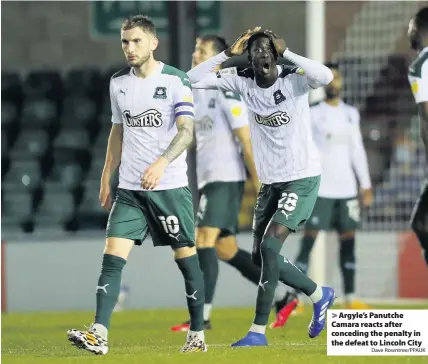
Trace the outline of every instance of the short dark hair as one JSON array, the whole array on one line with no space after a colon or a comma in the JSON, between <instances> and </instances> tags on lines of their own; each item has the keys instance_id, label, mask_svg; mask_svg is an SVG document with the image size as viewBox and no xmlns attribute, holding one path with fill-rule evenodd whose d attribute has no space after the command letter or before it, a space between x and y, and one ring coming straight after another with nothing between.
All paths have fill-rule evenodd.
<instances>
[{"instance_id":1,"label":"short dark hair","mask_svg":"<svg viewBox=\"0 0 428 364\"><path fill-rule=\"evenodd\" d=\"M423 7L425 8L421 8L417 13L414 18L415 23L419 31L420 30L428 30L428 7Z\"/></svg>"},{"instance_id":2,"label":"short dark hair","mask_svg":"<svg viewBox=\"0 0 428 364\"><path fill-rule=\"evenodd\" d=\"M331 69L339 70L339 63L337 62L330 61L325 63L325 66Z\"/></svg>"},{"instance_id":3,"label":"short dark hair","mask_svg":"<svg viewBox=\"0 0 428 364\"><path fill-rule=\"evenodd\" d=\"M128 18L124 20L123 24L122 22L121 30L128 30L136 27L140 27L143 31L151 33L155 36L156 36L156 30L155 26L153 22L148 16L142 15L136 15Z\"/></svg>"},{"instance_id":4,"label":"short dark hair","mask_svg":"<svg viewBox=\"0 0 428 364\"><path fill-rule=\"evenodd\" d=\"M275 60L279 59L278 58L278 54L272 40L271 36L262 31L261 31L254 33L248 40L247 45L248 57L251 63L251 55L250 50L253 43L259 38L264 37L269 39L273 52Z\"/></svg>"},{"instance_id":5,"label":"short dark hair","mask_svg":"<svg viewBox=\"0 0 428 364\"><path fill-rule=\"evenodd\" d=\"M205 42L212 42L212 44L214 48L217 53L221 53L229 47L226 41L223 37L216 35L211 34L207 34L199 37L200 41Z\"/></svg>"}]
</instances>

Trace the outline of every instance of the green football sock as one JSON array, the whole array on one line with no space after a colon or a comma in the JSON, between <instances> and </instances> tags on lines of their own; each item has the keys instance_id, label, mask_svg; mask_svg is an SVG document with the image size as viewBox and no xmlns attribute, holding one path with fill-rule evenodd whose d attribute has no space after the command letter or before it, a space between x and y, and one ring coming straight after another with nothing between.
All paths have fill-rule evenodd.
<instances>
[{"instance_id":1,"label":"green football sock","mask_svg":"<svg viewBox=\"0 0 428 364\"><path fill-rule=\"evenodd\" d=\"M264 237L260 248L262 260L262 277L259 284L256 308L256 316L254 322L257 325L266 325L268 321L272 303L274 296L275 289L279 280L285 284L300 290L309 296L315 292L317 285L298 268L286 258L279 254L282 244L279 239L268 237Z\"/></svg>"},{"instance_id":2,"label":"green football sock","mask_svg":"<svg viewBox=\"0 0 428 364\"><path fill-rule=\"evenodd\" d=\"M235 268L246 278L250 281L257 285L260 279L261 271L259 267L252 262L251 254L246 251L239 249L233 258L225 262L227 263Z\"/></svg>"},{"instance_id":3,"label":"green football sock","mask_svg":"<svg viewBox=\"0 0 428 364\"><path fill-rule=\"evenodd\" d=\"M302 239L300 243L300 250L298 255L296 261L295 265L304 273L307 274L308 269L309 265L310 254L313 248L315 241L313 237L305 235ZM295 288L294 292L297 296L301 293L300 290L296 289Z\"/></svg>"},{"instance_id":4,"label":"green football sock","mask_svg":"<svg viewBox=\"0 0 428 364\"><path fill-rule=\"evenodd\" d=\"M102 269L101 274L98 281L96 297L96 314L94 323L102 325L108 329L110 325L110 319L115 306L120 292L120 288L122 271L126 263L125 259L113 255L105 254L103 258Z\"/></svg>"},{"instance_id":5,"label":"green football sock","mask_svg":"<svg viewBox=\"0 0 428 364\"><path fill-rule=\"evenodd\" d=\"M190 331L202 331L204 326L204 318L203 316L205 295L204 290L203 274L200 268L197 254L189 257L178 259L176 259L176 262L183 275L185 282L185 290L190 318Z\"/></svg>"},{"instance_id":6,"label":"green football sock","mask_svg":"<svg viewBox=\"0 0 428 364\"><path fill-rule=\"evenodd\" d=\"M310 254L313 248L315 241L314 237L308 236L304 236L300 243L300 250L298 256L296 260L296 266L300 269L306 274L308 269L309 263Z\"/></svg>"},{"instance_id":7,"label":"green football sock","mask_svg":"<svg viewBox=\"0 0 428 364\"><path fill-rule=\"evenodd\" d=\"M283 283L305 294L309 297L314 293L317 287L317 284L309 278L306 274L290 261L286 258L278 254L281 258L279 259L280 271L280 275L279 280ZM276 243L278 251L280 251L281 247L278 248L279 241L278 239Z\"/></svg>"},{"instance_id":8,"label":"green football sock","mask_svg":"<svg viewBox=\"0 0 428 364\"><path fill-rule=\"evenodd\" d=\"M340 253L340 266L343 279L343 283L344 291L345 295L349 295L355 293L355 238L353 237L345 240L341 240Z\"/></svg>"},{"instance_id":9,"label":"green football sock","mask_svg":"<svg viewBox=\"0 0 428 364\"><path fill-rule=\"evenodd\" d=\"M211 304L213 300L214 294L219 272L219 265L217 253L215 247L211 248L202 248L197 250L200 267L203 273L204 280L205 294L205 304Z\"/></svg>"},{"instance_id":10,"label":"green football sock","mask_svg":"<svg viewBox=\"0 0 428 364\"><path fill-rule=\"evenodd\" d=\"M279 279L280 271L279 259L280 255L275 250L275 246L277 239L269 238L264 237L262 241L260 248L261 259L262 263L261 270L261 278L259 283L257 296L255 318L253 323L256 325L260 325L264 326L267 325L276 287Z\"/></svg>"}]
</instances>

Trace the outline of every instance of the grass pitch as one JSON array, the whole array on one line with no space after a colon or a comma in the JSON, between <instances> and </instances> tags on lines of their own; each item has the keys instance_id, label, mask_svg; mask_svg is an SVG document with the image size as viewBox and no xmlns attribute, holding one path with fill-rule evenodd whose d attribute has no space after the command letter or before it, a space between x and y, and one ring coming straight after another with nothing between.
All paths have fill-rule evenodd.
<instances>
[{"instance_id":1,"label":"grass pitch","mask_svg":"<svg viewBox=\"0 0 428 364\"><path fill-rule=\"evenodd\" d=\"M326 330L317 339L308 339L307 329L311 314L309 306L305 315L291 317L285 328L281 329L268 330L267 334L270 346L262 348L229 348L231 343L243 337L251 324L254 309L214 309L212 320L213 330L205 332L208 346L208 353L180 353L179 351L185 340L185 333L170 332L169 327L185 320L187 316L185 310L161 310L129 311L114 313L109 338L109 353L105 356L97 356L71 346L66 337L66 330L72 328L81 329L92 322L94 313L82 312L11 314L2 314L2 364L37 364L52 363L65 364L70 363L137 364L163 363L218 364L222 363L241 364L312 363L321 364L325 363L342 364L346 362L363 364L370 363L383 364L428 363L427 357L326 357ZM428 308L428 306L383 306L378 308L417 309Z\"/></svg>"}]
</instances>

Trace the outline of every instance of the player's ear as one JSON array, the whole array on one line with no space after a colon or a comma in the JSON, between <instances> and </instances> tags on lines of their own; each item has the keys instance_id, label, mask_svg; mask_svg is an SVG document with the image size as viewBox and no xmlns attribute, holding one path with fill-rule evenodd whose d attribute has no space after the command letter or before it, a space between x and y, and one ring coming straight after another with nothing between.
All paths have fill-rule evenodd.
<instances>
[{"instance_id":1,"label":"player's ear","mask_svg":"<svg viewBox=\"0 0 428 364\"><path fill-rule=\"evenodd\" d=\"M153 37L151 40L151 48L150 48L152 52L158 47L159 41L157 37Z\"/></svg>"},{"instance_id":2,"label":"player's ear","mask_svg":"<svg viewBox=\"0 0 428 364\"><path fill-rule=\"evenodd\" d=\"M248 59L249 67L253 67L253 65L252 58L250 54L248 54Z\"/></svg>"}]
</instances>

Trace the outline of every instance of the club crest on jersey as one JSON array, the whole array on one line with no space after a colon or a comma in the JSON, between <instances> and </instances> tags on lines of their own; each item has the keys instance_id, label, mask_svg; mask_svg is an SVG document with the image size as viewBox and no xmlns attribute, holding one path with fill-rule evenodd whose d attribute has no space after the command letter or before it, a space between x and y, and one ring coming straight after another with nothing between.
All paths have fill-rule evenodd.
<instances>
[{"instance_id":1,"label":"club crest on jersey","mask_svg":"<svg viewBox=\"0 0 428 364\"><path fill-rule=\"evenodd\" d=\"M159 128L162 124L162 114L158 110L150 109L140 114L135 116L131 116L130 110L125 110L123 113L123 117L128 127L154 127Z\"/></svg>"},{"instance_id":2,"label":"club crest on jersey","mask_svg":"<svg viewBox=\"0 0 428 364\"><path fill-rule=\"evenodd\" d=\"M166 99L167 97L166 91L166 87L156 87L153 97L155 99Z\"/></svg>"},{"instance_id":3,"label":"club crest on jersey","mask_svg":"<svg viewBox=\"0 0 428 364\"><path fill-rule=\"evenodd\" d=\"M258 124L263 125L270 127L279 127L283 125L285 125L289 123L290 119L286 112L278 111L266 117L263 117L257 114L255 114L255 120Z\"/></svg>"},{"instance_id":4,"label":"club crest on jersey","mask_svg":"<svg viewBox=\"0 0 428 364\"><path fill-rule=\"evenodd\" d=\"M215 108L215 106L216 100L213 98L209 100L208 108Z\"/></svg>"},{"instance_id":5,"label":"club crest on jersey","mask_svg":"<svg viewBox=\"0 0 428 364\"><path fill-rule=\"evenodd\" d=\"M282 102L285 101L286 98L285 97L282 93L281 90L278 90L274 92L273 95L276 106L277 105Z\"/></svg>"}]
</instances>

